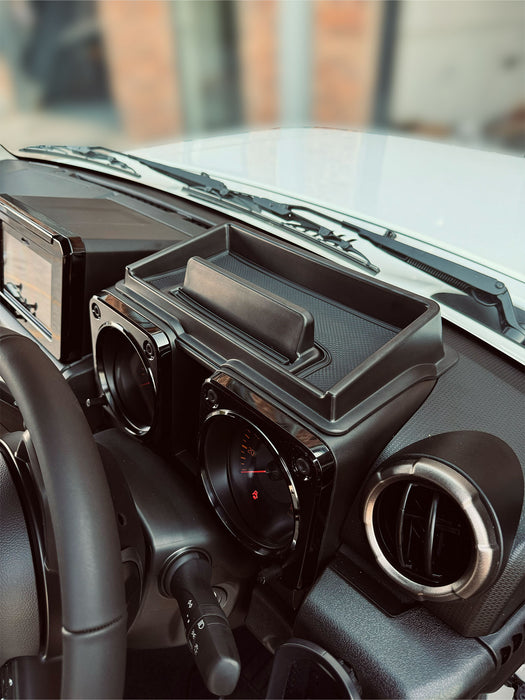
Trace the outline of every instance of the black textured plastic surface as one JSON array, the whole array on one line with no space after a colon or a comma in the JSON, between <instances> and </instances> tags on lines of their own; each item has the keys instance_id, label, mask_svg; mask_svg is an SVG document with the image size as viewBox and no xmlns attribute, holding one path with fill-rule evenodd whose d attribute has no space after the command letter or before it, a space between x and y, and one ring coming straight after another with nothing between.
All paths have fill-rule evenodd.
<instances>
[{"instance_id":1,"label":"black textured plastic surface","mask_svg":"<svg viewBox=\"0 0 525 700\"><path fill-rule=\"evenodd\" d=\"M376 462L376 466L406 446L429 435L455 430L478 430L493 434L505 441L514 450L525 473L525 435L524 431L525 399L525 375L521 369L482 344L476 342L449 326L444 326L444 339L460 353L459 363L442 377L428 399L387 446ZM432 610L456 629L469 636L483 635L496 630L525 599L525 512L523 508L513 547L505 569L495 584L484 593L464 601L428 605Z\"/></svg>"},{"instance_id":2,"label":"black textured plastic surface","mask_svg":"<svg viewBox=\"0 0 525 700\"><path fill-rule=\"evenodd\" d=\"M299 287L289 284L282 278L276 277L236 256L228 253L222 253L209 259L217 266L307 310L312 314L315 324L315 343L329 352L331 362L317 369L299 372L299 376L307 376L309 382L322 391L327 390L339 381L350 371L354 369L396 335L399 329L390 327L375 320L361 315ZM154 285L160 289L181 285L184 278L184 270L155 280Z\"/></svg>"},{"instance_id":3,"label":"black textured plastic surface","mask_svg":"<svg viewBox=\"0 0 525 700\"><path fill-rule=\"evenodd\" d=\"M303 604L296 621L294 633L319 644L353 668L362 687L364 698L451 698L472 697L486 684L495 668L490 653L476 640L463 638L422 608L414 608L395 618L388 617L329 568L323 574Z\"/></svg>"},{"instance_id":4,"label":"black textured plastic surface","mask_svg":"<svg viewBox=\"0 0 525 700\"><path fill-rule=\"evenodd\" d=\"M293 633L316 642L352 666L363 689L363 697L388 698L451 698L472 697L487 681L495 667L489 653L477 640L463 638L422 608L414 608L395 618L388 617L331 570L327 568L301 607Z\"/></svg>"},{"instance_id":5,"label":"black textured plastic surface","mask_svg":"<svg viewBox=\"0 0 525 700\"><path fill-rule=\"evenodd\" d=\"M484 688L484 692L495 692L509 677L513 673L525 662L525 604L524 604L498 632L483 637L479 640L492 652L498 667L498 672L491 679L488 686Z\"/></svg>"}]
</instances>

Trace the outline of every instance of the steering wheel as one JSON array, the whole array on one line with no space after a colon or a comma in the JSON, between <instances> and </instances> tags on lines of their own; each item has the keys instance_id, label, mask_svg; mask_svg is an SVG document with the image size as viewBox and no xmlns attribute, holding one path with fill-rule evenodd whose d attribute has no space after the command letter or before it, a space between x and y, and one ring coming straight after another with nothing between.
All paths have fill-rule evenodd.
<instances>
[{"instance_id":1,"label":"steering wheel","mask_svg":"<svg viewBox=\"0 0 525 700\"><path fill-rule=\"evenodd\" d=\"M126 606L116 519L102 463L86 419L76 398L59 371L32 340L5 328L0 328L0 374L17 403L30 436L36 458L31 460L32 471L40 471L54 536L60 583L62 659L61 697L70 698L122 697L126 654ZM20 605L17 614L2 607L9 599L9 592L1 588L6 585L5 553L0 553L0 612L0 666L13 657L13 649L31 654L23 648L23 638L30 620L18 619L25 613ZM5 445L0 453L0 466L4 467L0 480L0 511L17 512L16 494L5 467L11 458ZM6 523L0 512L1 544L11 537L11 543L28 537L24 517L13 517ZM7 545L8 557L23 555ZM16 582L21 588L28 582Z\"/></svg>"}]
</instances>

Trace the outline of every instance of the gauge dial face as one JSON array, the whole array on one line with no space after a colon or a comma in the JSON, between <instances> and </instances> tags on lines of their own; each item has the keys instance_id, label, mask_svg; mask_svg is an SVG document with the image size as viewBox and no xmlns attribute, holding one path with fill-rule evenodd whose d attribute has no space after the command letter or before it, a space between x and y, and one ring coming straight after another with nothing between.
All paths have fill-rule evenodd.
<instances>
[{"instance_id":1,"label":"gauge dial face","mask_svg":"<svg viewBox=\"0 0 525 700\"><path fill-rule=\"evenodd\" d=\"M125 333L116 327L108 326L101 331L97 339L97 362L99 375L104 392L117 418L132 432L142 435L150 429L154 421L156 397L156 392L152 376L138 348Z\"/></svg>"},{"instance_id":2,"label":"gauge dial face","mask_svg":"<svg viewBox=\"0 0 525 700\"><path fill-rule=\"evenodd\" d=\"M204 445L204 460L208 483L213 492L214 499L220 503L219 513L228 526L242 540L247 540L270 549L282 549L291 544L294 534L296 518L293 487L286 466L273 446L263 433L244 419L234 414L219 414L209 418Z\"/></svg>"}]
</instances>

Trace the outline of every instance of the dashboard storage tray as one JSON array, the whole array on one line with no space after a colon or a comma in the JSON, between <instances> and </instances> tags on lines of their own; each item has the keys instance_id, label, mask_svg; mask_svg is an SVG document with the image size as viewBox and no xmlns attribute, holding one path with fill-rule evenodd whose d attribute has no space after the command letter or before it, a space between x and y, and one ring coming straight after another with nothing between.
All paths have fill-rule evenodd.
<instances>
[{"instance_id":1,"label":"dashboard storage tray","mask_svg":"<svg viewBox=\"0 0 525 700\"><path fill-rule=\"evenodd\" d=\"M193 352L207 356L213 364L224 364L260 385L269 380L278 388L284 402L299 401L303 410L312 411L330 432L344 430L411 386L421 381L434 380L450 365L452 359L442 344L440 310L436 303L331 262L290 244L236 225L226 224L212 229L195 239L179 243L127 267L125 284L178 320L184 329L180 341L193 347Z\"/></svg>"}]
</instances>

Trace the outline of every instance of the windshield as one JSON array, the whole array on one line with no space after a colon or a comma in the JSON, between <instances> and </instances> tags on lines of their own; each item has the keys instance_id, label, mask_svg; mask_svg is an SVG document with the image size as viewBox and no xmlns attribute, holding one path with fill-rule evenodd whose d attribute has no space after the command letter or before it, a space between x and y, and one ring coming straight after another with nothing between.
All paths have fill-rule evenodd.
<instances>
[{"instance_id":1,"label":"windshield","mask_svg":"<svg viewBox=\"0 0 525 700\"><path fill-rule=\"evenodd\" d=\"M521 1L416 2L411 0L369 3L352 1L242 2L105 1L57 2L46 0L0 1L0 143L10 148L42 143L100 144L121 150L143 144L263 127L308 125L365 129L442 140L522 155L525 150L525 4Z\"/></svg>"},{"instance_id":2,"label":"windshield","mask_svg":"<svg viewBox=\"0 0 525 700\"><path fill-rule=\"evenodd\" d=\"M153 2L85 0L70 2L20 0L0 3L0 144L24 157L85 160L85 153L61 150L21 152L20 147L53 145L102 146L199 173L207 171L240 191L251 185L307 205L323 206L397 231L522 278L521 233L525 212L523 155L525 148L525 1L416 2L411 0L369 3L346 0L222 2L157 0ZM138 176L134 163L99 151L90 163L120 176ZM329 127L304 135L304 127ZM147 183L160 187L171 187L159 179ZM273 127L287 127L284 139Z\"/></svg>"}]
</instances>

